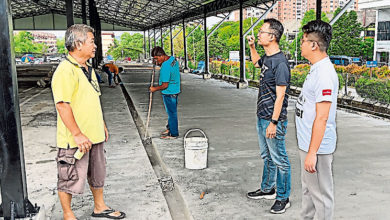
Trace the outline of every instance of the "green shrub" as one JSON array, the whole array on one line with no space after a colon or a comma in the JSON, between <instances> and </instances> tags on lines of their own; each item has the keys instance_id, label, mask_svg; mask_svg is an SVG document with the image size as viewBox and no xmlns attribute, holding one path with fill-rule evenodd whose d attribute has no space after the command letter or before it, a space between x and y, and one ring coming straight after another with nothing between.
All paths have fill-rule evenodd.
<instances>
[{"instance_id":1,"label":"green shrub","mask_svg":"<svg viewBox=\"0 0 390 220\"><path fill-rule=\"evenodd\" d=\"M302 87L304 82L307 75L307 72L302 72L295 70L297 69L292 69L294 70L291 70L291 78L290 83L292 86L301 87Z\"/></svg>"},{"instance_id":2,"label":"green shrub","mask_svg":"<svg viewBox=\"0 0 390 220\"><path fill-rule=\"evenodd\" d=\"M308 71L298 71L297 69L293 69L292 71L291 69L291 78L290 82L292 86L301 87L303 87L304 82L306 77L308 73ZM339 84L339 90L344 87L345 82L342 75L340 74L338 74Z\"/></svg>"},{"instance_id":3,"label":"green shrub","mask_svg":"<svg viewBox=\"0 0 390 220\"><path fill-rule=\"evenodd\" d=\"M355 87L356 85L356 90L359 95L364 98L369 98L375 100L376 100L382 103L386 103L390 104L390 81L386 80L375 79L371 79L362 77L357 80Z\"/></svg>"},{"instance_id":4,"label":"green shrub","mask_svg":"<svg viewBox=\"0 0 390 220\"><path fill-rule=\"evenodd\" d=\"M193 62L189 62L188 65L189 68L192 69L196 69L195 64L194 66Z\"/></svg>"},{"instance_id":5,"label":"green shrub","mask_svg":"<svg viewBox=\"0 0 390 220\"><path fill-rule=\"evenodd\" d=\"M224 75L229 74L229 66L223 63L222 63L220 67L220 73L224 74L226 74Z\"/></svg>"},{"instance_id":6,"label":"green shrub","mask_svg":"<svg viewBox=\"0 0 390 220\"><path fill-rule=\"evenodd\" d=\"M343 88L345 84L344 78L343 78L342 74L339 73L338 75L339 83L339 90Z\"/></svg>"}]
</instances>

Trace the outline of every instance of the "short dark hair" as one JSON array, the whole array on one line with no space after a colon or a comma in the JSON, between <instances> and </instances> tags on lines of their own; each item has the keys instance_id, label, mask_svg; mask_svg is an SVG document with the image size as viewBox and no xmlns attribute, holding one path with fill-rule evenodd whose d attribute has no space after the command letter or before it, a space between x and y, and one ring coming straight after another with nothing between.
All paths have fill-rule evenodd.
<instances>
[{"instance_id":1,"label":"short dark hair","mask_svg":"<svg viewBox=\"0 0 390 220\"><path fill-rule=\"evenodd\" d=\"M330 24L321 20L313 20L306 24L302 29L303 33L309 35L314 36L319 45L320 51L326 51L329 47L332 37L332 28Z\"/></svg>"},{"instance_id":2,"label":"short dark hair","mask_svg":"<svg viewBox=\"0 0 390 220\"><path fill-rule=\"evenodd\" d=\"M279 43L284 31L284 28L281 22L273 18L269 18L271 19L266 19L265 18L264 23L268 23L270 25L269 28L272 29L274 34L276 38L276 42Z\"/></svg>"},{"instance_id":3,"label":"short dark hair","mask_svg":"<svg viewBox=\"0 0 390 220\"><path fill-rule=\"evenodd\" d=\"M157 56L161 56L166 55L165 51L161 47L157 46L158 47L154 47L152 50L151 55L152 57Z\"/></svg>"},{"instance_id":4,"label":"short dark hair","mask_svg":"<svg viewBox=\"0 0 390 220\"><path fill-rule=\"evenodd\" d=\"M121 72L125 69L122 67L120 67L118 68L119 72Z\"/></svg>"}]
</instances>

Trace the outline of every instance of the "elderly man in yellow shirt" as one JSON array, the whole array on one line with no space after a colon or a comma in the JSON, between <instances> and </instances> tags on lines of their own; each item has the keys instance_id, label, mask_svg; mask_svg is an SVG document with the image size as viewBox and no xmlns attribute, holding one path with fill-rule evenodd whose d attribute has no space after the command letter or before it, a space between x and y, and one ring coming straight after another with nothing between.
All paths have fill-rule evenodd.
<instances>
[{"instance_id":1,"label":"elderly man in yellow shirt","mask_svg":"<svg viewBox=\"0 0 390 220\"><path fill-rule=\"evenodd\" d=\"M76 218L71 208L71 203L72 195L81 194L84 192L85 184L87 179L94 198L94 209L92 215L94 217L103 217L113 219L121 219L125 217L125 213L113 210L104 203L103 196L103 190L106 171L106 161L104 153L103 142L108 140L108 131L105 125L100 100L100 90L96 75L93 69L86 61L95 56L96 46L94 42L94 31L91 27L81 24L75 24L67 29L65 36L65 45L69 53L66 59L60 63L52 78L52 90L57 112L57 139L58 153L56 158L58 170L58 181L57 185L59 198L63 209L63 219L68 220L75 220ZM76 159L74 155L78 149L83 155L80 159Z\"/></svg>"}]
</instances>

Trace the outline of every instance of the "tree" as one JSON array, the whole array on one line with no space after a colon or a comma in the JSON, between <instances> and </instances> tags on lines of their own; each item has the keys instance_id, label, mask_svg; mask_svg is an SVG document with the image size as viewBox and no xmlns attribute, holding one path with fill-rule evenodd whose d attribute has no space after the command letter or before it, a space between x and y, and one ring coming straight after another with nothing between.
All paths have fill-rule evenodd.
<instances>
[{"instance_id":1,"label":"tree","mask_svg":"<svg viewBox=\"0 0 390 220\"><path fill-rule=\"evenodd\" d=\"M57 47L57 53L60 54L65 54L67 51L65 47L65 39L63 38L58 38L56 43Z\"/></svg>"},{"instance_id":2,"label":"tree","mask_svg":"<svg viewBox=\"0 0 390 220\"><path fill-rule=\"evenodd\" d=\"M122 59L126 57L131 57L129 58L135 59L139 57L139 55L143 53L143 35L138 33L131 35L128 33L123 33L121 36L120 41L114 39L114 43L108 51L107 54L108 54L112 55L115 60Z\"/></svg>"},{"instance_id":3,"label":"tree","mask_svg":"<svg viewBox=\"0 0 390 220\"><path fill-rule=\"evenodd\" d=\"M308 11L307 11L304 16L301 22L301 26L300 26L297 39L294 40L290 45L289 49L290 53L295 60L295 51L297 48L297 54L298 60L302 60L305 59L301 56L300 41L303 37L302 27L308 23L313 20L316 20L316 14L314 10L312 9ZM327 22L329 22L329 20L325 13L323 11L321 15L321 20ZM298 46L297 44L298 42Z\"/></svg>"},{"instance_id":4,"label":"tree","mask_svg":"<svg viewBox=\"0 0 390 220\"><path fill-rule=\"evenodd\" d=\"M34 38L32 34L30 32L24 31L20 31L19 33L14 36L14 48L16 53L24 54L25 53L34 53L41 54L47 52L47 46L41 43L35 43L33 42Z\"/></svg>"},{"instance_id":5,"label":"tree","mask_svg":"<svg viewBox=\"0 0 390 220\"><path fill-rule=\"evenodd\" d=\"M374 39L372 38L367 38L363 40L362 41L360 45L360 49L359 51L361 52L360 56L367 60L371 61L373 59L374 47Z\"/></svg>"},{"instance_id":6,"label":"tree","mask_svg":"<svg viewBox=\"0 0 390 220\"><path fill-rule=\"evenodd\" d=\"M172 35L173 37L177 34L173 41L174 49L174 56L177 57L184 57L184 42L183 33L181 29L182 28L178 28L173 30ZM180 30L180 34L179 32Z\"/></svg>"},{"instance_id":7,"label":"tree","mask_svg":"<svg viewBox=\"0 0 390 220\"><path fill-rule=\"evenodd\" d=\"M333 36L328 53L331 55L344 55L354 57L358 57L364 55L366 55L360 51L363 39L361 36L363 29L362 25L357 21L357 14L354 10L343 14L335 23L332 28L332 36ZM342 10L339 8L334 12L334 17Z\"/></svg>"}]
</instances>

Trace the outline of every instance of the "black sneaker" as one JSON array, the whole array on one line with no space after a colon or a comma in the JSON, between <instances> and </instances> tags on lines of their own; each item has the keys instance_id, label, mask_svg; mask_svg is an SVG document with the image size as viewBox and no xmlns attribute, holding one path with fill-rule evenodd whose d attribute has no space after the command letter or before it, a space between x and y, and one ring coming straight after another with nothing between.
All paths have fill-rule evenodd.
<instances>
[{"instance_id":1,"label":"black sneaker","mask_svg":"<svg viewBox=\"0 0 390 220\"><path fill-rule=\"evenodd\" d=\"M287 208L289 208L291 205L289 201L289 198L285 199L287 200L282 201L276 200L274 204L271 208L270 212L274 214L281 214L285 212Z\"/></svg>"},{"instance_id":2,"label":"black sneaker","mask_svg":"<svg viewBox=\"0 0 390 220\"><path fill-rule=\"evenodd\" d=\"M247 193L247 197L251 199L267 199L271 200L276 198L276 192L274 188L269 192L267 193L264 192L260 189L257 190L253 192L249 192Z\"/></svg>"}]
</instances>

